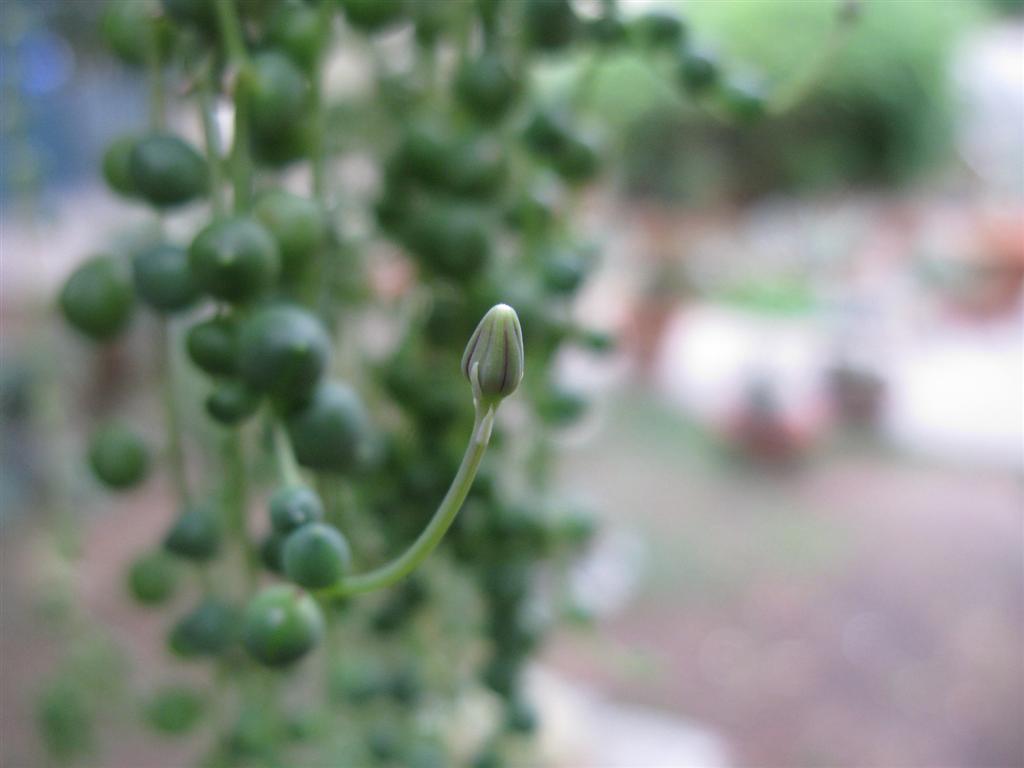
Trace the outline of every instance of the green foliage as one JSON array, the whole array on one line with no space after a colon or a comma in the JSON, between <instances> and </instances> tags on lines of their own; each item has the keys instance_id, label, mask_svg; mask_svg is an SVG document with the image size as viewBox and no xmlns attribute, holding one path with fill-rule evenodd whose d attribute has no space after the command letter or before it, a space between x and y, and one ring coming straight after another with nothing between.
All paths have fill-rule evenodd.
<instances>
[{"instance_id":1,"label":"green foliage","mask_svg":"<svg viewBox=\"0 0 1024 768\"><path fill-rule=\"evenodd\" d=\"M218 316L197 323L190 328L186 336L186 348L190 359L199 368L208 374L230 376L237 372L239 361L237 321L229 317Z\"/></svg>"},{"instance_id":2,"label":"green foliage","mask_svg":"<svg viewBox=\"0 0 1024 768\"><path fill-rule=\"evenodd\" d=\"M283 585L276 585L265 589L252 599L245 612L243 634L245 646L256 659L270 667L281 667L291 665L307 654L320 640L324 631L324 620L319 607L313 598L294 587Z\"/></svg>"},{"instance_id":3,"label":"green foliage","mask_svg":"<svg viewBox=\"0 0 1024 768\"><path fill-rule=\"evenodd\" d=\"M84 335L98 341L105 341L114 337L126 327L131 317L134 301L128 265L113 257L104 255L91 258L78 267L65 282L59 297L60 308L67 322Z\"/></svg>"},{"instance_id":4,"label":"green foliage","mask_svg":"<svg viewBox=\"0 0 1024 768\"><path fill-rule=\"evenodd\" d=\"M1024 0L987 0L993 9L1000 13L1012 15L1020 15L1024 10Z\"/></svg>"},{"instance_id":5,"label":"green foliage","mask_svg":"<svg viewBox=\"0 0 1024 768\"><path fill-rule=\"evenodd\" d=\"M146 475L149 465L149 453L141 438L126 425L119 423L109 423L95 433L90 443L88 455L90 465L97 479L110 488L119 490L131 487L139 483Z\"/></svg>"},{"instance_id":6,"label":"green foliage","mask_svg":"<svg viewBox=\"0 0 1024 768\"><path fill-rule=\"evenodd\" d=\"M168 601L175 593L178 585L179 575L175 563L165 552L156 551L142 555L132 562L127 574L127 586L132 597L143 605L159 605Z\"/></svg>"},{"instance_id":7,"label":"green foliage","mask_svg":"<svg viewBox=\"0 0 1024 768\"><path fill-rule=\"evenodd\" d=\"M214 598L206 598L193 609L180 618L173 626L168 637L168 648L180 657L188 659L202 657L218 656L226 651L237 637L239 628L238 613L234 606L220 599Z\"/></svg>"},{"instance_id":8,"label":"green foliage","mask_svg":"<svg viewBox=\"0 0 1024 768\"><path fill-rule=\"evenodd\" d=\"M717 299L723 303L736 305L746 310L765 314L787 316L807 314L815 309L814 297L810 287L805 281L778 279L774 281L757 280L741 282L726 289Z\"/></svg>"},{"instance_id":9,"label":"green foliage","mask_svg":"<svg viewBox=\"0 0 1024 768\"><path fill-rule=\"evenodd\" d=\"M815 174L862 178L900 179L941 159L948 146L951 129L951 106L949 94L949 65L956 41L981 15L978 7L968 3L920 3L864 3L848 45L831 65L819 91L785 122L777 124L776 135L790 134L789 144L783 146L794 177L816 182ZM771 79L779 79L813 53L813 42L828 28L830 5L790 1L759 4L698 3L692 11L695 21L722 40L726 54L751 63ZM802 156L818 157L818 167L800 167ZM814 144L814 133L828 137L824 146ZM794 136L792 127L808 126ZM838 114L838 119L826 120L830 114Z\"/></svg>"},{"instance_id":10,"label":"green foliage","mask_svg":"<svg viewBox=\"0 0 1024 768\"><path fill-rule=\"evenodd\" d=\"M159 690L145 703L144 714L147 723L156 730L165 734L177 736L188 732L194 728L203 716L205 707L204 697L193 689L175 685L170 685Z\"/></svg>"},{"instance_id":11,"label":"green foliage","mask_svg":"<svg viewBox=\"0 0 1024 768\"><path fill-rule=\"evenodd\" d=\"M268 43L274 48L281 51L306 71L312 70L317 66L326 36L317 9L303 0L285 0L276 5L267 22L266 37Z\"/></svg>"},{"instance_id":12,"label":"green foliage","mask_svg":"<svg viewBox=\"0 0 1024 768\"><path fill-rule=\"evenodd\" d=\"M205 402L205 408L208 415L214 420L225 426L237 425L254 415L257 411L261 403L260 394L241 381L230 380L219 383L209 395Z\"/></svg>"},{"instance_id":13,"label":"green foliage","mask_svg":"<svg viewBox=\"0 0 1024 768\"><path fill-rule=\"evenodd\" d=\"M244 380L254 389L278 397L293 400L302 400L309 396L326 368L330 345L328 334L316 316L300 307L284 305L276 305L257 310L244 322L239 339L239 371Z\"/></svg>"},{"instance_id":14,"label":"green foliage","mask_svg":"<svg viewBox=\"0 0 1024 768\"><path fill-rule=\"evenodd\" d=\"M948 159L952 132L949 69L956 42L983 15L979 6L968 3L863 2L847 32L839 32L839 3L780 0L772 2L712 2L700 0L684 5L695 31L692 52L683 54L678 72L689 92L700 103L708 80L721 79L721 72L753 73L745 87L739 78L729 87L734 111L755 115L763 109L760 93L752 103L747 89L757 82L770 93L784 89L802 69L822 55L824 42L837 35L837 51L823 70L819 86L788 114L741 132L721 130L675 100L666 90L658 91L649 68L659 64L630 59L601 72L594 90L594 105L603 115L614 116L617 93L629 94L619 118L628 115L633 128L626 157L629 186L636 192L671 197L713 198L724 194L746 196L784 187L815 188L862 183L900 183ZM705 65L709 40L719 41L712 68ZM719 166L709 186L706 160L710 153Z\"/></svg>"},{"instance_id":15,"label":"green foliage","mask_svg":"<svg viewBox=\"0 0 1024 768\"><path fill-rule=\"evenodd\" d=\"M369 445L371 427L368 415L359 397L350 387L334 382L325 382L318 387L307 402L290 413L285 422L299 463L308 468L325 472L353 472L365 460Z\"/></svg>"},{"instance_id":16,"label":"green foliage","mask_svg":"<svg viewBox=\"0 0 1024 768\"><path fill-rule=\"evenodd\" d=\"M309 82L302 70L287 57L279 53L271 51L258 54L252 61L252 68L246 83L251 113L251 127L260 141L272 141L288 134L294 124L303 118L309 103Z\"/></svg>"},{"instance_id":17,"label":"green foliage","mask_svg":"<svg viewBox=\"0 0 1024 768\"><path fill-rule=\"evenodd\" d=\"M222 525L214 510L207 505L199 504L185 509L172 526L164 540L164 547L168 552L183 558L199 561L208 560L216 555L220 548L222 537Z\"/></svg>"},{"instance_id":18,"label":"green foliage","mask_svg":"<svg viewBox=\"0 0 1024 768\"><path fill-rule=\"evenodd\" d=\"M292 280L302 275L319 250L323 247L327 234L327 224L322 206L316 201L281 190L273 190L262 195L254 204L254 214L266 228L277 243L280 255L282 277L286 280Z\"/></svg>"},{"instance_id":19,"label":"green foliage","mask_svg":"<svg viewBox=\"0 0 1024 768\"><path fill-rule=\"evenodd\" d=\"M479 119L490 122L499 121L511 107L520 89L520 85L508 64L497 53L486 51L478 57L466 61L459 70L455 85L455 92L465 106Z\"/></svg>"},{"instance_id":20,"label":"green foliage","mask_svg":"<svg viewBox=\"0 0 1024 768\"><path fill-rule=\"evenodd\" d=\"M130 169L130 156L138 140L136 135L124 135L113 141L104 152L101 169L107 185L115 192L125 197L131 198L138 194Z\"/></svg>"},{"instance_id":21,"label":"green foliage","mask_svg":"<svg viewBox=\"0 0 1024 768\"><path fill-rule=\"evenodd\" d=\"M151 51L160 59L166 59L172 46L173 32L169 24L159 18L159 3L155 0L115 0L106 5L101 20L101 33L110 49L125 63L139 68L145 65Z\"/></svg>"},{"instance_id":22,"label":"green foliage","mask_svg":"<svg viewBox=\"0 0 1024 768\"><path fill-rule=\"evenodd\" d=\"M570 0L523 0L525 33L528 40L539 51L556 51L566 48L571 42L577 29L578 21L573 10Z\"/></svg>"},{"instance_id":23,"label":"green foliage","mask_svg":"<svg viewBox=\"0 0 1024 768\"><path fill-rule=\"evenodd\" d=\"M309 523L290 534L284 542L283 559L284 572L288 579L307 589L321 589L339 583L349 570L351 556L348 543L339 531L331 526L321 523Z\"/></svg>"},{"instance_id":24,"label":"green foliage","mask_svg":"<svg viewBox=\"0 0 1024 768\"><path fill-rule=\"evenodd\" d=\"M93 706L85 692L64 680L59 680L43 692L36 706L36 721L44 744L48 752L62 764L82 759L94 753L96 746L96 739Z\"/></svg>"},{"instance_id":25,"label":"green foliage","mask_svg":"<svg viewBox=\"0 0 1024 768\"><path fill-rule=\"evenodd\" d=\"M186 250L178 246L167 243L159 243L139 251L133 258L133 273L135 288L140 299L158 312L169 313L177 312L188 308L196 302L199 296L199 291L190 269Z\"/></svg>"},{"instance_id":26,"label":"green foliage","mask_svg":"<svg viewBox=\"0 0 1024 768\"><path fill-rule=\"evenodd\" d=\"M280 270L280 258L277 245L268 231L252 217L238 216L213 222L197 234L189 249L190 265L196 280L203 290L216 298L235 303L246 303L267 292L275 282Z\"/></svg>"},{"instance_id":27,"label":"green foliage","mask_svg":"<svg viewBox=\"0 0 1024 768\"><path fill-rule=\"evenodd\" d=\"M130 187L139 196L158 208L168 208L190 203L207 190L207 169L202 157L191 145L175 135L160 133L153 133L138 139L131 151L127 162L131 179Z\"/></svg>"},{"instance_id":28,"label":"green foliage","mask_svg":"<svg viewBox=\"0 0 1024 768\"><path fill-rule=\"evenodd\" d=\"M104 637L78 623L73 643L48 678L36 698L34 712L37 729L46 752L52 761L61 765L95 762L101 747L101 730L104 715L119 707L123 692L122 686L126 673L123 655Z\"/></svg>"},{"instance_id":29,"label":"green foliage","mask_svg":"<svg viewBox=\"0 0 1024 768\"><path fill-rule=\"evenodd\" d=\"M276 491L270 499L269 510L271 523L275 532L284 536L309 523L319 522L323 518L324 512L322 502L314 490L306 486L284 486Z\"/></svg>"}]
</instances>

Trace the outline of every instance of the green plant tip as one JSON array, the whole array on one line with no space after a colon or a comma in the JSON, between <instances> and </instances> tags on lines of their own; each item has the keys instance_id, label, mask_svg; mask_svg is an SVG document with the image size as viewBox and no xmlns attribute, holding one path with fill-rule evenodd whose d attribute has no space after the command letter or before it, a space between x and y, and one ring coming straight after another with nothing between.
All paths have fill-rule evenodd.
<instances>
[{"instance_id":1,"label":"green plant tip","mask_svg":"<svg viewBox=\"0 0 1024 768\"><path fill-rule=\"evenodd\" d=\"M522 330L518 316L513 308L505 304L498 304L491 308L482 319L470 339L463 356L461 366L464 374L473 386L475 396L482 405L495 405L515 391L523 377L524 365L524 352Z\"/></svg>"}]
</instances>

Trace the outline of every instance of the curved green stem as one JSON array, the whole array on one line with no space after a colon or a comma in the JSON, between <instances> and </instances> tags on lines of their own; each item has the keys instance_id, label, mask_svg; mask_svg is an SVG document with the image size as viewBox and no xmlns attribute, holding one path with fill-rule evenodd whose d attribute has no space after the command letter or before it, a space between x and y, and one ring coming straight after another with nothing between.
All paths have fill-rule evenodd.
<instances>
[{"instance_id":1,"label":"curved green stem","mask_svg":"<svg viewBox=\"0 0 1024 768\"><path fill-rule=\"evenodd\" d=\"M298 463L288 435L282 423L274 417L273 424L273 441L275 457L282 480L285 485L302 485L303 481Z\"/></svg>"},{"instance_id":2,"label":"curved green stem","mask_svg":"<svg viewBox=\"0 0 1024 768\"><path fill-rule=\"evenodd\" d=\"M393 585L418 567L440 542L455 519L470 489L488 445L493 425L495 408L478 406L472 435L461 464L444 498L425 529L406 551L388 563L374 570L346 578L340 584L322 591L324 597L348 596L372 591Z\"/></svg>"}]
</instances>

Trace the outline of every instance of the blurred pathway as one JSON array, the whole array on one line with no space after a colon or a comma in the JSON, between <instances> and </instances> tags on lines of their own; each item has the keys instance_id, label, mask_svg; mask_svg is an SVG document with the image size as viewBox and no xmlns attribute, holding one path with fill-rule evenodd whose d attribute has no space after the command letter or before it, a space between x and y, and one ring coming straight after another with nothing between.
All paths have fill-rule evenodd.
<instances>
[{"instance_id":1,"label":"blurred pathway","mask_svg":"<svg viewBox=\"0 0 1024 768\"><path fill-rule=\"evenodd\" d=\"M627 607L601 621L598 632L562 638L549 658L563 672L583 678L617 700L634 701L704 721L725 736L739 766L852 765L881 768L896 766L1019 766L1024 760L1024 544L1024 489L1018 474L916 461L862 445L830 445L799 468L773 473L751 469L723 458L671 409L628 393L621 394L593 446L569 451L564 481L599 502L609 531L632 531L645 543L641 587Z\"/></svg>"}]
</instances>

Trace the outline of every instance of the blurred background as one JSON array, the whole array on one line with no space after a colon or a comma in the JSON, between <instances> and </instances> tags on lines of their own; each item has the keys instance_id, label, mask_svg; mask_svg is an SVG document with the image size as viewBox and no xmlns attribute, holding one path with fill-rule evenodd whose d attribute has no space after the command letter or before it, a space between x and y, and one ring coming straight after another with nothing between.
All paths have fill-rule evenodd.
<instances>
[{"instance_id":1,"label":"blurred background","mask_svg":"<svg viewBox=\"0 0 1024 768\"><path fill-rule=\"evenodd\" d=\"M546 722L542 738L555 766L1024 766L1024 22L1020 0L867 0L850 38L810 97L781 118L736 129L685 106L646 63L624 52L593 71L588 98L616 138L616 163L582 205L583 230L600 249L601 266L576 307L579 318L618 337L617 353L606 358L565 355L558 365L567 392L587 396L588 415L558 438L560 484L601 513L601 537L571 579L581 625L555 637L534 676ZM116 698L124 665L145 665L160 646L158 623L132 610L120 584L122 566L161 524L150 514L160 487L111 502L76 468L90 414L112 398L125 402L141 424L152 419L123 382L142 337L96 364L82 346L54 341L53 296L73 264L144 214L105 193L96 168L109 139L145 122L145 84L102 52L95 29L101 5L91 0L6 0L1 4L0 186L0 763L11 766L43 765L33 726L40 686L63 641L47 625L47 584L62 576L52 541L80 553L73 580L82 605L99 620L75 644L96 671L96 694ZM667 2L686 14L694 37L768 81L799 68L817 47L836 7L823 0ZM177 765L188 761L189 745L174 744L161 757L126 727L103 766ZM55 519L38 513L39 478L55 468L83 502ZM327 81L343 94L359 77L359 63L341 55ZM340 169L357 189L365 167L350 161ZM580 75L570 67L545 73L553 80ZM625 0L628 13L658 3ZM52 372L68 386L53 392Z\"/></svg>"}]
</instances>

